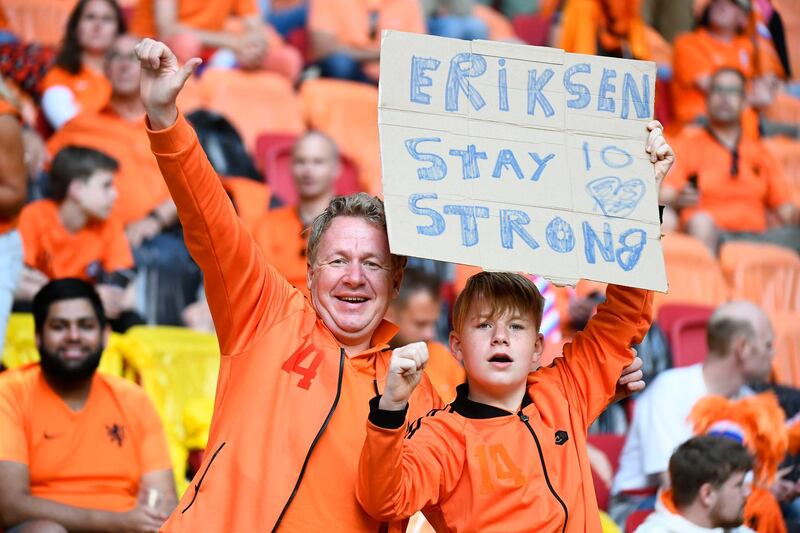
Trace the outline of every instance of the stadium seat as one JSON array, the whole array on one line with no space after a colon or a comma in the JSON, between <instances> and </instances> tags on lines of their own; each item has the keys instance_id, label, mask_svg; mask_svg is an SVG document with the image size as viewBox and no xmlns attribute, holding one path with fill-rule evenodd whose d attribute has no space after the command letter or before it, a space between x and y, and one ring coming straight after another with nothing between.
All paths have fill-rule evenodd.
<instances>
[{"instance_id":1,"label":"stadium seat","mask_svg":"<svg viewBox=\"0 0 800 533\"><path fill-rule=\"evenodd\" d=\"M800 387L800 313L771 313L770 319L773 327L774 337L773 345L775 352L775 358L773 362L773 370L775 382L794 387Z\"/></svg>"},{"instance_id":2,"label":"stadium seat","mask_svg":"<svg viewBox=\"0 0 800 533\"><path fill-rule=\"evenodd\" d=\"M290 82L280 75L262 71L255 72L210 68L205 70L201 78L203 101L206 107L223 115L236 127L250 153L255 153L256 140L259 135L266 132L275 132L293 134L300 134L305 130L300 102L294 92Z\"/></svg>"},{"instance_id":3,"label":"stadium seat","mask_svg":"<svg viewBox=\"0 0 800 533\"><path fill-rule=\"evenodd\" d=\"M295 139L279 142L272 142L265 154L264 165L265 177L275 195L288 205L295 205L298 201L298 195L291 174L292 151ZM340 165L341 171L334 184L335 195L347 195L355 193L361 190L358 178L358 170L355 163L346 155L340 153Z\"/></svg>"},{"instance_id":4,"label":"stadium seat","mask_svg":"<svg viewBox=\"0 0 800 533\"><path fill-rule=\"evenodd\" d=\"M512 27L515 34L527 44L537 46L545 46L548 44L551 22L551 18L543 16L540 14L520 14L515 16L512 22Z\"/></svg>"},{"instance_id":5,"label":"stadium seat","mask_svg":"<svg viewBox=\"0 0 800 533\"><path fill-rule=\"evenodd\" d=\"M293 144L298 139L298 135L282 133L263 133L257 137L255 146L254 161L257 168L262 174L266 174L266 165L268 155L273 146L281 147L289 143Z\"/></svg>"},{"instance_id":6,"label":"stadium seat","mask_svg":"<svg viewBox=\"0 0 800 533\"><path fill-rule=\"evenodd\" d=\"M220 358L218 344L214 335L192 331L184 328L161 326L157 327L137 326L128 331L124 336L123 350L126 358L138 372L143 387L153 401L165 427L179 496L187 486L186 467L189 449L205 445L212 413Z\"/></svg>"},{"instance_id":7,"label":"stadium seat","mask_svg":"<svg viewBox=\"0 0 800 533\"><path fill-rule=\"evenodd\" d=\"M268 210L271 198L271 192L269 186L248 178L236 177L225 177L222 181L225 189L232 198L237 212L247 228L252 231L256 223L261 217L262 214Z\"/></svg>"},{"instance_id":8,"label":"stadium seat","mask_svg":"<svg viewBox=\"0 0 800 533\"><path fill-rule=\"evenodd\" d=\"M625 435L610 434L602 433L600 434L589 434L587 440L588 444L600 450L608 459L611 464L614 473L616 473L618 467L620 454L624 445L625 439ZM598 479L594 479L594 485L599 508L603 510L607 510L610 496L610 489Z\"/></svg>"},{"instance_id":9,"label":"stadium seat","mask_svg":"<svg viewBox=\"0 0 800 533\"><path fill-rule=\"evenodd\" d=\"M740 241L725 243L720 249L720 261L723 272L728 280L732 290L732 298L746 299L758 303L767 311L800 312L800 257L792 250L775 245Z\"/></svg>"},{"instance_id":10,"label":"stadium seat","mask_svg":"<svg viewBox=\"0 0 800 533\"><path fill-rule=\"evenodd\" d=\"M9 318L5 342L2 357L3 364L10 369L37 362L40 358L36 342L33 314L25 313L12 313ZM125 365L121 349L122 335L111 333L108 343L101 357L98 371L108 375L122 377L125 372Z\"/></svg>"},{"instance_id":11,"label":"stadium seat","mask_svg":"<svg viewBox=\"0 0 800 533\"><path fill-rule=\"evenodd\" d=\"M10 30L24 42L35 42L42 45L58 47L61 43L69 16L78 0L3 0L2 5Z\"/></svg>"},{"instance_id":12,"label":"stadium seat","mask_svg":"<svg viewBox=\"0 0 800 533\"><path fill-rule=\"evenodd\" d=\"M654 512L654 509L640 509L631 513L628 517L625 524L625 533L634 533L637 528L646 520L648 516Z\"/></svg>"},{"instance_id":13,"label":"stadium seat","mask_svg":"<svg viewBox=\"0 0 800 533\"><path fill-rule=\"evenodd\" d=\"M677 233L671 233L664 236L662 244L669 287L668 294L655 293L654 309L655 313L662 305L670 303L688 303L702 305L716 306L728 299L729 289L718 262L702 242L688 235Z\"/></svg>"},{"instance_id":14,"label":"stadium seat","mask_svg":"<svg viewBox=\"0 0 800 533\"><path fill-rule=\"evenodd\" d=\"M684 304L667 304L660 308L657 317L658 323L667 336L672 351L672 367L688 366L702 361L706 358L708 351L706 339L706 326L714 310L714 307Z\"/></svg>"},{"instance_id":15,"label":"stadium seat","mask_svg":"<svg viewBox=\"0 0 800 533\"><path fill-rule=\"evenodd\" d=\"M324 132L336 141L342 153L355 161L358 168L361 189L373 194L379 194L381 189L380 152L378 133L378 92L376 88L366 84L334 79L316 79L306 81L299 89L307 124L310 128Z\"/></svg>"}]
</instances>

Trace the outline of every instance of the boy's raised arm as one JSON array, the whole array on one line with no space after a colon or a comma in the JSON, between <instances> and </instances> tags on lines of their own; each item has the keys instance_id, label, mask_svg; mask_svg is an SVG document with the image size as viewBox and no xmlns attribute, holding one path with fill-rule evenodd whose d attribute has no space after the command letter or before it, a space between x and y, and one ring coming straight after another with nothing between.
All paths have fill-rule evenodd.
<instances>
[{"instance_id":1,"label":"boy's raised arm","mask_svg":"<svg viewBox=\"0 0 800 533\"><path fill-rule=\"evenodd\" d=\"M624 369L633 362L636 355L631 349L631 345L640 343L653 321L653 295L651 291L613 285L609 285L606 292L606 301L599 306L596 314L589 322L584 331L578 333L573 341L565 345L563 364L557 365L572 384L574 397L578 400L583 410L587 427L602 411L615 396L617 384ZM663 136L663 128L659 121L653 121L648 124L649 133L645 148L654 166L655 181L659 191L665 177L675 160L674 153Z\"/></svg>"},{"instance_id":2,"label":"boy's raised arm","mask_svg":"<svg viewBox=\"0 0 800 533\"><path fill-rule=\"evenodd\" d=\"M172 51L165 44L145 38L135 49L141 63L141 97L148 115L151 147L176 205L188 250L203 271L207 297L223 353L230 354L242 352L254 336L255 329L277 313L266 313L266 309L277 309L289 296L290 286L263 259L254 242L237 215L217 175L205 155L194 131L176 107L176 97L201 60L194 58L181 67Z\"/></svg>"}]
</instances>

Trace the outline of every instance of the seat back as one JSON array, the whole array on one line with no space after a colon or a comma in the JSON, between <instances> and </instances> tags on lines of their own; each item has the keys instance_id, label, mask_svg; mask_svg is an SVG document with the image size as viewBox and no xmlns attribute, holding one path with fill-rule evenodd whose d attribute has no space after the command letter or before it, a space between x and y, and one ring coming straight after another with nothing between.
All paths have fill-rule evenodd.
<instances>
[{"instance_id":1,"label":"seat back","mask_svg":"<svg viewBox=\"0 0 800 533\"><path fill-rule=\"evenodd\" d=\"M800 387L800 313L773 312L770 316L774 334L774 344L775 358L773 362L773 371L776 382L787 386Z\"/></svg>"},{"instance_id":2,"label":"seat back","mask_svg":"<svg viewBox=\"0 0 800 533\"><path fill-rule=\"evenodd\" d=\"M378 92L376 88L366 84L334 79L317 79L305 81L299 90L307 125L311 128L324 132L336 142L342 153L352 159L357 166L360 189L376 195L381 191L380 150L378 132Z\"/></svg>"},{"instance_id":3,"label":"seat back","mask_svg":"<svg viewBox=\"0 0 800 533\"><path fill-rule=\"evenodd\" d=\"M711 306L716 306L728 299L730 290L718 262L702 242L690 236L671 232L662 239L662 244L669 287L668 294L656 293L654 305L656 313L662 305L672 303L687 303Z\"/></svg>"},{"instance_id":4,"label":"seat back","mask_svg":"<svg viewBox=\"0 0 800 533\"><path fill-rule=\"evenodd\" d=\"M667 336L671 349L673 361L673 367L686 366L704 360L708 352L705 334L706 326L715 308L708 306L685 304L665 304L659 309L657 317L658 323Z\"/></svg>"},{"instance_id":5,"label":"seat back","mask_svg":"<svg viewBox=\"0 0 800 533\"><path fill-rule=\"evenodd\" d=\"M792 250L777 245L739 241L725 243L720 250L720 260L723 271L732 289L732 297L750 300L759 304L767 311L800 312L800 257Z\"/></svg>"},{"instance_id":6,"label":"seat back","mask_svg":"<svg viewBox=\"0 0 800 533\"><path fill-rule=\"evenodd\" d=\"M238 130L250 154L255 153L256 140L261 133L269 132L300 134L305 130L300 102L293 90L291 83L282 76L274 73L261 71L252 72L248 71L209 68L205 70L201 78L203 101L206 108L224 115Z\"/></svg>"},{"instance_id":7,"label":"seat back","mask_svg":"<svg viewBox=\"0 0 800 533\"><path fill-rule=\"evenodd\" d=\"M612 467L614 473L616 473L618 467L620 454L624 445L625 436L621 435L606 433L597 433L595 434L589 434L587 439L589 444L603 453L608 459ZM603 510L607 510L610 496L610 491L608 487L598 479L593 478L598 505Z\"/></svg>"},{"instance_id":8,"label":"seat back","mask_svg":"<svg viewBox=\"0 0 800 533\"><path fill-rule=\"evenodd\" d=\"M515 16L512 22L512 28L517 36L528 44L536 46L546 46L548 42L552 17L547 17L540 14L520 14Z\"/></svg>"},{"instance_id":9,"label":"seat back","mask_svg":"<svg viewBox=\"0 0 800 533\"><path fill-rule=\"evenodd\" d=\"M3 0L2 5L10 30L24 42L34 42L47 46L60 46L69 16L78 0Z\"/></svg>"},{"instance_id":10,"label":"seat back","mask_svg":"<svg viewBox=\"0 0 800 533\"><path fill-rule=\"evenodd\" d=\"M654 512L654 509L639 509L632 512L628 517L625 524L625 533L634 533L639 526L646 520L648 516Z\"/></svg>"}]
</instances>

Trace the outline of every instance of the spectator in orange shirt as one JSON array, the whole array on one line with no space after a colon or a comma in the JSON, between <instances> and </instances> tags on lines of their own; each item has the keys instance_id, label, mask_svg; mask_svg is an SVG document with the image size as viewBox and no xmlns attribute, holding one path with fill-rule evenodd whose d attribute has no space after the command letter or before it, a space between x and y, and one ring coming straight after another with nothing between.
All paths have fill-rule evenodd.
<instances>
[{"instance_id":1,"label":"spectator in orange shirt","mask_svg":"<svg viewBox=\"0 0 800 533\"><path fill-rule=\"evenodd\" d=\"M42 81L42 110L47 120L54 129L58 129L71 119L81 110L99 110L107 103L111 90L109 83L103 73L104 58L107 51L116 37L125 32L125 22L121 11L115 0L79 0L68 19L63 43L54 65Z\"/></svg>"},{"instance_id":2,"label":"spectator in orange shirt","mask_svg":"<svg viewBox=\"0 0 800 533\"><path fill-rule=\"evenodd\" d=\"M436 326L442 311L441 280L435 275L420 268L408 267L405 271L400 290L397 296L391 303L386 315L387 319L398 326L399 330L389 343L392 348L398 348L416 342L425 342L428 348L429 358L425 372L439 395L445 403L450 402L455 396L457 386L464 382L465 378L463 367L450 352L449 348L436 340Z\"/></svg>"},{"instance_id":3,"label":"spectator in orange shirt","mask_svg":"<svg viewBox=\"0 0 800 533\"><path fill-rule=\"evenodd\" d=\"M16 228L18 215L25 202L27 179L23 151L22 130L19 117L14 107L5 100L0 97L0 144L3 148L0 152L0 365L2 361L2 356L8 318L12 306L15 289L22 270L23 260L23 250L21 238Z\"/></svg>"},{"instance_id":4,"label":"spectator in orange shirt","mask_svg":"<svg viewBox=\"0 0 800 533\"><path fill-rule=\"evenodd\" d=\"M60 279L48 283L35 295L33 307L37 344L41 362L0 373L0 525L8 533L86 531L156 531L176 504L175 487L164 429L152 403L140 387L123 379L96 373L109 333L100 298L91 285L78 279Z\"/></svg>"},{"instance_id":5,"label":"spectator in orange shirt","mask_svg":"<svg viewBox=\"0 0 800 533\"><path fill-rule=\"evenodd\" d=\"M122 227L117 221L107 219L116 196L112 174L117 168L117 162L103 153L88 148L68 147L58 153L54 159L51 174L53 200L45 199L34 202L24 207L20 216L19 229L24 244L25 266L16 294L18 301L27 302L51 279L74 277L96 283L114 331L122 331L143 321L133 310L132 294L125 291L133 275L133 257Z\"/></svg>"},{"instance_id":6,"label":"spectator in orange shirt","mask_svg":"<svg viewBox=\"0 0 800 533\"><path fill-rule=\"evenodd\" d=\"M116 39L107 51L105 71L113 89L107 105L98 111L83 111L48 140L48 149L52 155L68 145L89 147L107 154L118 162L119 168L113 179L118 198L109 217L123 225L137 266L156 272L159 286L150 305L157 323L179 325L184 307L195 299L200 283L200 275L185 246L177 218L177 213L150 147L144 125L145 110L139 95L141 69L134 50L139 40L131 35L122 35Z\"/></svg>"},{"instance_id":7,"label":"spectator in orange shirt","mask_svg":"<svg viewBox=\"0 0 800 533\"><path fill-rule=\"evenodd\" d=\"M309 295L306 283L307 265L307 229L318 215L323 212L334 196L334 183L340 171L340 160L337 146L331 138L320 132L309 132L298 139L293 149L291 169L292 176L298 195L298 205L282 207L265 212L262 218L256 225L253 232L254 237L265 258L294 286L301 290L307 296Z\"/></svg>"},{"instance_id":8,"label":"spectator in orange shirt","mask_svg":"<svg viewBox=\"0 0 800 533\"><path fill-rule=\"evenodd\" d=\"M419 33L426 33L425 23L419 3L415 0L310 0L308 26L311 36L311 45L314 56L319 63L323 76L358 81L373 82L378 79L378 61L380 53L380 39L382 30L387 29Z\"/></svg>"},{"instance_id":9,"label":"spectator in orange shirt","mask_svg":"<svg viewBox=\"0 0 800 533\"><path fill-rule=\"evenodd\" d=\"M302 57L297 50L285 44L273 28L261 20L256 0L140 0L138 4L131 23L133 34L161 39L169 44L182 62L194 57L208 58L209 65L222 68L238 67L249 70L263 69L276 72L293 82L298 78L303 64Z\"/></svg>"},{"instance_id":10,"label":"spectator in orange shirt","mask_svg":"<svg viewBox=\"0 0 800 533\"><path fill-rule=\"evenodd\" d=\"M771 43L759 37L756 50L751 36L746 33L750 8L750 0L712 0L704 11L695 31L679 36L674 42L672 93L673 106L676 120L681 126L704 119L706 115L706 99L714 72L723 67L733 68L742 72L748 84L748 103L758 110L770 105L777 84L777 77L783 75L781 63ZM754 137L758 135L758 116L750 109L745 116L745 134Z\"/></svg>"},{"instance_id":11,"label":"spectator in orange shirt","mask_svg":"<svg viewBox=\"0 0 800 533\"><path fill-rule=\"evenodd\" d=\"M741 118L745 103L745 78L738 70L723 67L711 77L707 99L709 125L705 128L688 128L674 141L678 159L675 167L666 180L660 196L661 202L679 212L681 222L688 233L703 241L714 254L723 240L744 239L776 243L800 251L800 230L797 226L799 210L791 203L789 189L779 164L760 140L743 135ZM768 229L767 215L770 211L776 215L781 225Z\"/></svg>"}]
</instances>

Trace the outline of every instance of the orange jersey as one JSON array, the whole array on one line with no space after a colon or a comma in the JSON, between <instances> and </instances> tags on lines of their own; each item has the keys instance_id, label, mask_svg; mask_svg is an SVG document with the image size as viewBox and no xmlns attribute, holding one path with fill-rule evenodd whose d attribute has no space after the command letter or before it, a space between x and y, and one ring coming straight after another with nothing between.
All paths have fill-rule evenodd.
<instances>
[{"instance_id":1,"label":"orange jersey","mask_svg":"<svg viewBox=\"0 0 800 533\"><path fill-rule=\"evenodd\" d=\"M378 398L373 399L359 470L358 497L365 509L376 518L387 520L405 519L421 509L437 531L570 532L602 532L586 445L588 427L613 398L621 370L634 360L629 346L640 342L651 325L653 292L609 285L606 299L583 332L579 332L550 367L540 369L529 376L527 394L519 412L514 413L468 400L468 384L459 386L457 399L444 409L435 411L405 427L403 412L378 410Z\"/></svg>"},{"instance_id":2,"label":"orange jersey","mask_svg":"<svg viewBox=\"0 0 800 533\"><path fill-rule=\"evenodd\" d=\"M42 81L42 93L53 86L63 86L69 89L73 94L76 102L82 111L100 111L108 102L112 91L110 83L102 72L98 72L84 65L77 74L73 74L58 66L54 66L47 73Z\"/></svg>"},{"instance_id":3,"label":"orange jersey","mask_svg":"<svg viewBox=\"0 0 800 533\"><path fill-rule=\"evenodd\" d=\"M155 159L149 147L149 141L144 126L144 117L135 121L125 120L107 106L98 112L82 112L66 124L48 140L47 147L49 152L53 157L63 148L70 145L77 145L95 149L104 153L117 160L119 168L115 175L114 184L117 190L118 196L110 216L126 225L140 220L170 197Z\"/></svg>"},{"instance_id":4,"label":"orange jersey","mask_svg":"<svg viewBox=\"0 0 800 533\"><path fill-rule=\"evenodd\" d=\"M790 201L790 189L779 163L759 140L743 136L738 145L738 175L731 175L733 160L732 153L722 145L705 128L688 128L672 141L677 161L665 179L664 186L680 192L687 184L690 176L696 176L699 193L699 201L696 207L681 210L681 218L684 223L698 210L708 213L720 228L727 231L748 232L763 232L767 227L767 211Z\"/></svg>"},{"instance_id":5,"label":"orange jersey","mask_svg":"<svg viewBox=\"0 0 800 533\"><path fill-rule=\"evenodd\" d=\"M430 340L427 344L429 355L429 359L425 369L426 374L435 388L439 396L446 402L452 401L456 395L456 387L465 382L465 374L463 366L455 358L447 346L441 343Z\"/></svg>"},{"instance_id":6,"label":"orange jersey","mask_svg":"<svg viewBox=\"0 0 800 533\"><path fill-rule=\"evenodd\" d=\"M111 220L101 221L92 221L83 228L74 233L70 233L61 222L57 203L46 199L27 204L21 212L18 227L23 243L25 264L42 272L51 279L67 277L76 277L92 282L99 281L102 274L132 268L134 263L129 244L122 227L119 223Z\"/></svg>"},{"instance_id":7,"label":"orange jersey","mask_svg":"<svg viewBox=\"0 0 800 533\"><path fill-rule=\"evenodd\" d=\"M676 38L673 50L673 78L671 82L673 106L676 119L682 124L687 124L706 114L706 95L696 84L699 78L712 75L718 69L724 67L736 68L742 72L748 81L759 74L754 70L753 45L752 40L746 36L739 36L728 42L719 41L703 28ZM771 73L782 74L782 66L770 42L760 41L759 48L760 73Z\"/></svg>"},{"instance_id":8,"label":"orange jersey","mask_svg":"<svg viewBox=\"0 0 800 533\"><path fill-rule=\"evenodd\" d=\"M304 233L304 228L296 208L292 206L281 207L263 213L253 229L253 235L266 260L292 285L300 290L305 296L309 296L306 277L307 271L307 259L306 255L307 237Z\"/></svg>"},{"instance_id":9,"label":"orange jersey","mask_svg":"<svg viewBox=\"0 0 800 533\"><path fill-rule=\"evenodd\" d=\"M310 0L308 26L309 30L333 34L339 42L348 46L365 49L379 49L382 30L387 29L417 33L426 33L426 27L419 2L406 0ZM376 15L375 24L371 24L371 12Z\"/></svg>"},{"instance_id":10,"label":"orange jersey","mask_svg":"<svg viewBox=\"0 0 800 533\"><path fill-rule=\"evenodd\" d=\"M20 114L16 108L4 99L0 98L0 115L4 115L9 114L13 116L18 120L20 120ZM17 217L10 219L6 219L0 216L0 234L6 233L15 228L17 224ZM0 14L2 14L2 9L0 6ZM2 29L1 25L0 29Z\"/></svg>"},{"instance_id":11,"label":"orange jersey","mask_svg":"<svg viewBox=\"0 0 800 533\"><path fill-rule=\"evenodd\" d=\"M75 412L48 386L37 363L4 372L0 377L0 460L25 464L29 469L31 494L68 505L114 511L127 511L136 506L139 483L143 474L172 468L164 429L152 403L140 387L123 379L98 373L94 375L89 396L82 410Z\"/></svg>"},{"instance_id":12,"label":"orange jersey","mask_svg":"<svg viewBox=\"0 0 800 533\"><path fill-rule=\"evenodd\" d=\"M151 144L178 210L188 248L204 272L206 294L222 352L214 411L204 461L190 487L162 531L264 531L280 526L280 531L304 531L317 530L376 531L382 526L363 512L354 498L358 457L364 437L369 398L383 387L390 357L387 343L397 329L386 321L373 334L371 349L348 356L318 316L308 300L265 261L244 223L240 220L184 116L180 115L174 126L150 134ZM420 415L442 404L426 378L412 398L412 410Z\"/></svg>"},{"instance_id":13,"label":"orange jersey","mask_svg":"<svg viewBox=\"0 0 800 533\"><path fill-rule=\"evenodd\" d=\"M177 18L179 23L198 30L215 31L222 31L229 17L249 17L258 13L256 2L252 0L174 0L177 5ZM155 0L139 0L131 20L130 30L133 34L145 37L153 37L158 35L155 19Z\"/></svg>"}]
</instances>

